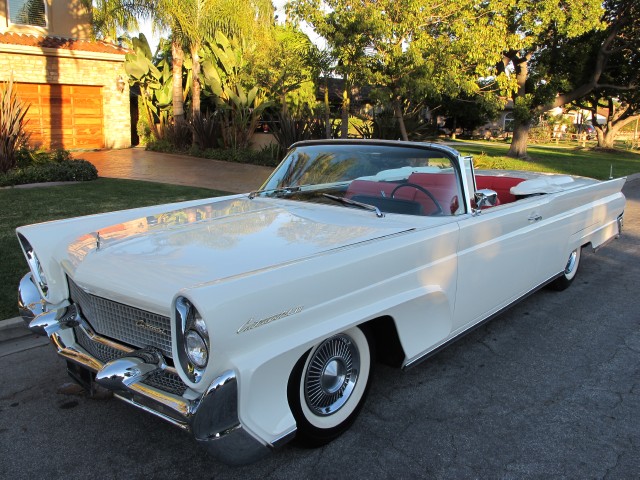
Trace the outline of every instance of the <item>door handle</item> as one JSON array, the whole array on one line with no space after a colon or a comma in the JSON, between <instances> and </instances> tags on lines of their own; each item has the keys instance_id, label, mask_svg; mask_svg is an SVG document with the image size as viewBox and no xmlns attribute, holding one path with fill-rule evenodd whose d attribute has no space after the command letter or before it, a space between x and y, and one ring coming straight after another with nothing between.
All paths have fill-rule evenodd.
<instances>
[{"instance_id":1,"label":"door handle","mask_svg":"<svg viewBox=\"0 0 640 480\"><path fill-rule=\"evenodd\" d=\"M529 216L528 221L531 223L540 221L543 217L539 214L537 213L533 213Z\"/></svg>"}]
</instances>

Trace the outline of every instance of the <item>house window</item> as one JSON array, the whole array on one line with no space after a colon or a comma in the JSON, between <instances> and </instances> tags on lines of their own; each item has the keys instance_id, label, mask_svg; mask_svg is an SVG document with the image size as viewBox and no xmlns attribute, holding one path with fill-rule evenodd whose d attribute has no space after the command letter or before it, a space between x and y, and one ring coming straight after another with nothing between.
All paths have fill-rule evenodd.
<instances>
[{"instance_id":1,"label":"house window","mask_svg":"<svg viewBox=\"0 0 640 480\"><path fill-rule=\"evenodd\" d=\"M30 25L34 26L47 27L45 0L8 0L9 18L10 22L14 24Z\"/></svg>"},{"instance_id":2,"label":"house window","mask_svg":"<svg viewBox=\"0 0 640 480\"><path fill-rule=\"evenodd\" d=\"M503 130L506 132L513 132L514 126L514 122L515 118L513 113L511 112L505 114L504 119L504 126Z\"/></svg>"}]
</instances>

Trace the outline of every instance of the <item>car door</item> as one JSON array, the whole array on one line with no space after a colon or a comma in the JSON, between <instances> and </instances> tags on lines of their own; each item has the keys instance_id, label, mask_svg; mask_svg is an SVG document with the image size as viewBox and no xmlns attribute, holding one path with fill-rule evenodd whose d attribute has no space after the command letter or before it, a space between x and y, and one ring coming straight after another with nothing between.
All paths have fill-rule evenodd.
<instances>
[{"instance_id":1,"label":"car door","mask_svg":"<svg viewBox=\"0 0 640 480\"><path fill-rule=\"evenodd\" d=\"M545 206L548 200L543 196L537 196L500 206L489 208L476 215L470 214L464 215L459 221L460 232L458 252L458 285L454 313L454 334L495 313L529 292L542 282L540 264L545 243L543 229L539 228Z\"/></svg>"}]
</instances>

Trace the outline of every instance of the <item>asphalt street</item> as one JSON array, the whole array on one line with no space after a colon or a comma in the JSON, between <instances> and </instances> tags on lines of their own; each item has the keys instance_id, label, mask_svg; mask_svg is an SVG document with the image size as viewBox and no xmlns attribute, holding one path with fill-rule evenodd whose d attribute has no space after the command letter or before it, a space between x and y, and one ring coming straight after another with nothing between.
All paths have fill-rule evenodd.
<instances>
[{"instance_id":1,"label":"asphalt street","mask_svg":"<svg viewBox=\"0 0 640 480\"><path fill-rule=\"evenodd\" d=\"M627 203L624 236L595 254L584 254L576 281L567 291L559 293L544 289L423 363L405 372L378 365L367 404L352 429L335 442L314 451L290 445L254 465L233 468L215 462L185 433L123 403L112 399L92 400L70 389L64 363L42 339L22 338L20 345L0 340L0 456L0 477L9 479L36 478L122 478L311 479L497 478L638 479L640 475L640 224L640 178L626 184Z\"/></svg>"}]
</instances>

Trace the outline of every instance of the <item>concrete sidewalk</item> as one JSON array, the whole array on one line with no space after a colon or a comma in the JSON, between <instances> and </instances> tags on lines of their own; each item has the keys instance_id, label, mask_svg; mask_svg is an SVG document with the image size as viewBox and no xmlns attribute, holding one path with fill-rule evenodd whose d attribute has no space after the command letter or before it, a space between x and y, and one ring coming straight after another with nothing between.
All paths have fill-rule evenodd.
<instances>
[{"instance_id":1,"label":"concrete sidewalk","mask_svg":"<svg viewBox=\"0 0 640 480\"><path fill-rule=\"evenodd\" d=\"M209 188L232 193L245 193L259 188L273 170L273 168L246 164L220 161L189 156L154 152L148 151L141 147L127 149L78 152L74 153L74 158L87 160L97 167L100 177L140 180L180 185Z\"/></svg>"}]
</instances>

